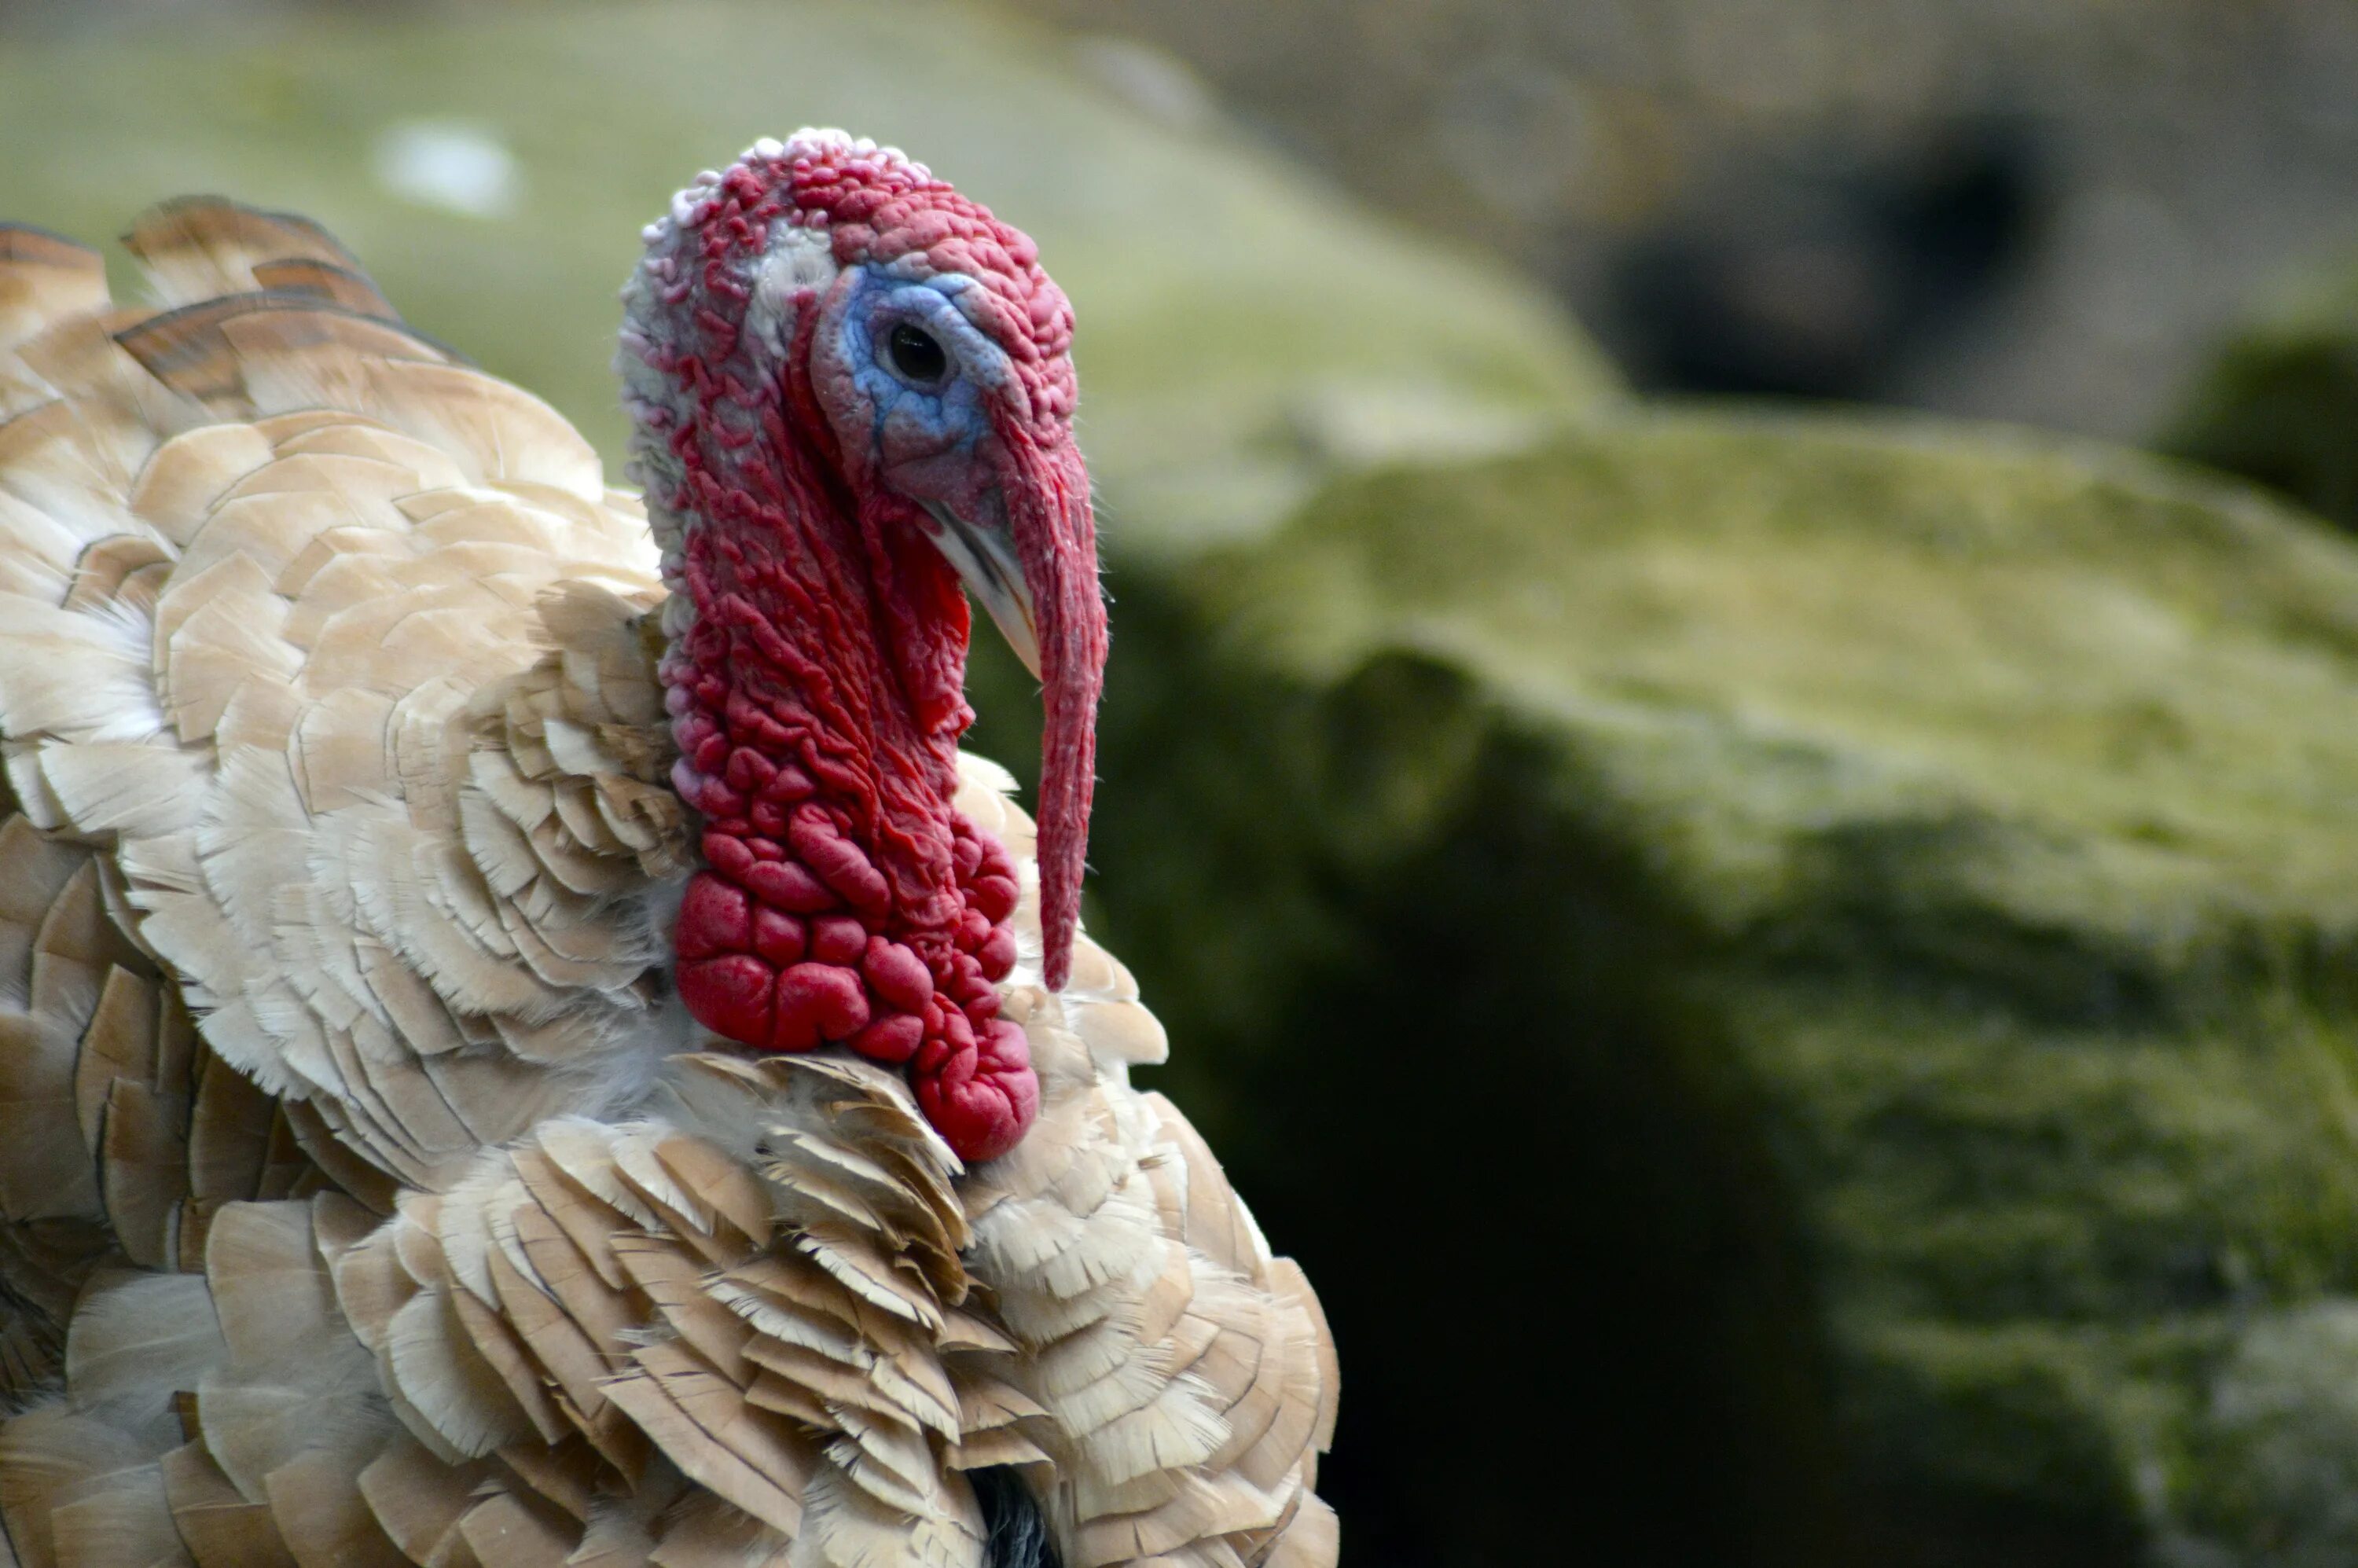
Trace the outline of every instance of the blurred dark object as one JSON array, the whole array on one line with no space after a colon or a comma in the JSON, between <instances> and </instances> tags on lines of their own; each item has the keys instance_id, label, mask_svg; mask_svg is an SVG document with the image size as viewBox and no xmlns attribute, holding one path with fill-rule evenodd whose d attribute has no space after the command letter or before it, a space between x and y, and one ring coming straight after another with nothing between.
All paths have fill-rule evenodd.
<instances>
[{"instance_id":1,"label":"blurred dark object","mask_svg":"<svg viewBox=\"0 0 2358 1568\"><path fill-rule=\"evenodd\" d=\"M2028 132L1994 124L1948 129L1922 148L1862 164L1859 150L1825 147L1760 155L1721 178L1663 224L1615 248L1606 290L1606 342L1640 390L1869 399L1894 395L1902 372L1948 336L1982 319L2013 279L2036 236L2038 164Z\"/></svg>"},{"instance_id":2,"label":"blurred dark object","mask_svg":"<svg viewBox=\"0 0 2358 1568\"><path fill-rule=\"evenodd\" d=\"M2345 527L2358 531L2358 264L2345 262L2333 275L2320 275L2278 308L2226 337L2157 443L2160 449L2238 474L2278 491Z\"/></svg>"},{"instance_id":3,"label":"blurred dark object","mask_svg":"<svg viewBox=\"0 0 2358 1568\"><path fill-rule=\"evenodd\" d=\"M1188 63L1266 135L1373 201L1503 254L1554 282L1593 330L1646 358L1656 383L1856 392L1940 411L2141 440L2242 301L2290 256L2346 238L2358 171L2358 8L2342 0L1917 0L1866 6L1845 0L1016 0L1076 27L1145 38ZM1652 254L1668 274L1660 285L1626 288L1632 258ZM1964 127L1949 166L1924 154ZM1142 74L1132 68L1105 78L1120 92ZM1972 128L2004 124L1994 146Z\"/></svg>"},{"instance_id":4,"label":"blurred dark object","mask_svg":"<svg viewBox=\"0 0 2358 1568\"><path fill-rule=\"evenodd\" d=\"M2345 239L2358 165L2358 13L2346 0L1919 0L1876 7L1827 0L1005 0L1083 34L1076 57L1110 91L1166 123L1202 124L1221 100L1276 145L1421 225L1493 248L1555 283L1592 328L1631 351L1655 384L1866 394L1930 409L2141 439L2172 413L2168 397L2281 260ZM429 16L459 8L419 0L0 0L0 34L104 30L148 17L265 16L304 9ZM1945 175L1915 150L1995 118L2007 124L2009 146L1963 149ZM1648 257L1667 274L1658 286L1624 281ZM2020 225L2027 173L2045 221ZM525 12L530 0L473 9Z\"/></svg>"}]
</instances>

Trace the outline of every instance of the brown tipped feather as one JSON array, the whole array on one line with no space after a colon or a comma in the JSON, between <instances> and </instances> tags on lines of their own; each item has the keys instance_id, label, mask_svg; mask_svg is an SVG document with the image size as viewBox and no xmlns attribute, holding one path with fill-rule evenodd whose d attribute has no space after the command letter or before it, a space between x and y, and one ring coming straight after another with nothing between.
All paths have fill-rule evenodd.
<instances>
[{"instance_id":1,"label":"brown tipped feather","mask_svg":"<svg viewBox=\"0 0 2358 1568\"><path fill-rule=\"evenodd\" d=\"M161 384L201 402L256 405L246 380L251 345L265 328L273 348L295 353L330 346L373 356L444 360L442 351L391 319L327 302L311 292L254 292L198 301L141 320L114 333L114 340ZM229 330L232 322L243 323L242 335Z\"/></svg>"},{"instance_id":2,"label":"brown tipped feather","mask_svg":"<svg viewBox=\"0 0 2358 1568\"><path fill-rule=\"evenodd\" d=\"M0 263L103 276L103 261L98 251L49 230L23 222L0 222Z\"/></svg>"},{"instance_id":3,"label":"brown tipped feather","mask_svg":"<svg viewBox=\"0 0 2358 1568\"><path fill-rule=\"evenodd\" d=\"M52 322L105 308L109 297L103 260L98 253L55 233L26 224L0 223L0 352L27 340Z\"/></svg>"},{"instance_id":4,"label":"brown tipped feather","mask_svg":"<svg viewBox=\"0 0 2358 1568\"><path fill-rule=\"evenodd\" d=\"M217 196L190 196L162 202L141 214L123 238L124 246L144 265L151 281L170 306L251 291L263 286L254 276L257 265L308 260L358 273L358 264L327 231L306 218L250 208Z\"/></svg>"},{"instance_id":5,"label":"brown tipped feather","mask_svg":"<svg viewBox=\"0 0 2358 1568\"><path fill-rule=\"evenodd\" d=\"M254 265L252 269L256 284L265 291L313 296L353 312L396 323L400 316L368 276L351 267L315 258L285 258Z\"/></svg>"}]
</instances>

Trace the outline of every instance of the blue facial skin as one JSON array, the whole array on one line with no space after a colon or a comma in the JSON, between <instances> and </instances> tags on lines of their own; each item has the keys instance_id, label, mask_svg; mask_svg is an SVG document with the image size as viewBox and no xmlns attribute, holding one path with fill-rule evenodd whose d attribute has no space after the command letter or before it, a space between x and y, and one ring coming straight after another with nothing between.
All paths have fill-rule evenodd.
<instances>
[{"instance_id":1,"label":"blue facial skin","mask_svg":"<svg viewBox=\"0 0 2358 1568\"><path fill-rule=\"evenodd\" d=\"M874 450L890 464L952 457L967 460L990 430L987 403L1011 382L1013 371L1006 352L965 318L956 297L975 286L971 278L952 273L918 282L894 276L884 267L870 265L856 269L841 319L841 359L872 412ZM931 385L912 381L894 366L889 346L892 330L904 322L923 330L942 348L947 363L941 378Z\"/></svg>"}]
</instances>

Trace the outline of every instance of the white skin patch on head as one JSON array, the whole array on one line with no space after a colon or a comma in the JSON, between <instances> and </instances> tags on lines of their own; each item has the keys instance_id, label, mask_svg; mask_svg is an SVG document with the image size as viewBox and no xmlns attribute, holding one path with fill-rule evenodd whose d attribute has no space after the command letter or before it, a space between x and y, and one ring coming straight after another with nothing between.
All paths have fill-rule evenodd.
<instances>
[{"instance_id":1,"label":"white skin patch on head","mask_svg":"<svg viewBox=\"0 0 2358 1568\"><path fill-rule=\"evenodd\" d=\"M773 351L784 354L794 329L793 299L805 287L823 294L833 283L839 270L833 257L831 238L825 230L795 225L783 220L774 225L748 302L744 330Z\"/></svg>"}]
</instances>

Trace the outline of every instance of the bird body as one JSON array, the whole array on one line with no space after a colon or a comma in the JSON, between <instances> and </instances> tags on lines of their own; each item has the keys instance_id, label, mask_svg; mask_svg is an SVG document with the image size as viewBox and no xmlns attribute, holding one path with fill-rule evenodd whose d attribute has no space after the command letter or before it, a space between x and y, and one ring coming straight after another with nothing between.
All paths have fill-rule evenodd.
<instances>
[{"instance_id":1,"label":"bird body","mask_svg":"<svg viewBox=\"0 0 2358 1568\"><path fill-rule=\"evenodd\" d=\"M620 353L645 498L608 488L595 453L546 406L416 335L317 227L209 200L167 204L126 236L162 304L115 307L95 253L35 229L0 228L0 1524L24 1568L166 1564L701 1564L1332 1563L1335 1521L1312 1488L1336 1408L1333 1347L1300 1270L1274 1256L1176 1108L1128 1080L1165 1048L1129 976L1075 922L1102 623L1072 410L1068 312L1020 236L893 152L808 132L699 179L649 232ZM1050 705L1043 821L1035 830L1001 769L957 752L967 622L961 576L1041 668Z\"/></svg>"}]
</instances>

